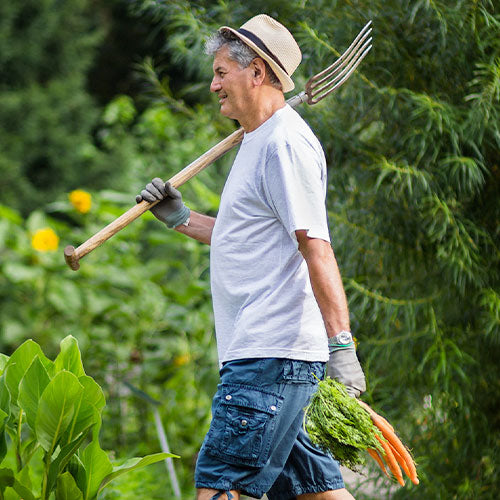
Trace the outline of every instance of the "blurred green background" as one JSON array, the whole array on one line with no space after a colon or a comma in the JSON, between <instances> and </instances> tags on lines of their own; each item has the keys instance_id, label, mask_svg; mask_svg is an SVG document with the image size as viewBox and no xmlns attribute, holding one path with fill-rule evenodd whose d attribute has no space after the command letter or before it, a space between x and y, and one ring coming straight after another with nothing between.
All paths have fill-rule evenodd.
<instances>
[{"instance_id":1,"label":"blurred green background","mask_svg":"<svg viewBox=\"0 0 500 500\"><path fill-rule=\"evenodd\" d=\"M169 178L237 127L219 115L216 99L208 93L212 61L203 54L204 37L221 25L239 26L253 15L266 12L289 27L303 50L303 62L294 76L297 90L341 53L369 19L373 20L374 48L348 83L319 105L299 109L323 143L329 166L328 212L332 239L349 300L352 326L369 386L364 398L392 422L419 462L420 486L394 490L375 470L367 469L363 488L352 490L357 499L497 499L499 490L500 390L498 363L500 352L500 10L494 1L353 1L297 0L283 1L22 0L0 3L0 352L8 355L27 338L34 338L52 358L62 338L71 333L79 340L86 372L103 386L107 399L101 443L116 457L159 452L152 407L130 390L130 384L156 398L172 451L182 456L175 463L184 498L192 498L195 456L210 421L210 401L218 380L210 297L208 248L168 230L148 213L82 260L77 273L65 265L62 251L67 244L78 245L134 204L134 197L153 176ZM172 487L161 463L115 482L101 498L173 498ZM188 206L213 215L234 153L230 153L181 188ZM377 493L366 494L366 483Z\"/></svg>"}]
</instances>

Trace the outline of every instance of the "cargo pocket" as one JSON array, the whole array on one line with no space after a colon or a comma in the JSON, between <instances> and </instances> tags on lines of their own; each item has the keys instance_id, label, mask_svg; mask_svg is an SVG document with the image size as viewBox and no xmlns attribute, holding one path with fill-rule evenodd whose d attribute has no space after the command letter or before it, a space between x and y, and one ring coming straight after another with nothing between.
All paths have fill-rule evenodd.
<instances>
[{"instance_id":1,"label":"cargo pocket","mask_svg":"<svg viewBox=\"0 0 500 500\"><path fill-rule=\"evenodd\" d=\"M207 451L212 455L227 463L259 467L263 466L269 457L271 445L276 423L276 418L284 401L278 394L261 390L251 386L224 384L219 387L220 397L206 442Z\"/></svg>"}]
</instances>

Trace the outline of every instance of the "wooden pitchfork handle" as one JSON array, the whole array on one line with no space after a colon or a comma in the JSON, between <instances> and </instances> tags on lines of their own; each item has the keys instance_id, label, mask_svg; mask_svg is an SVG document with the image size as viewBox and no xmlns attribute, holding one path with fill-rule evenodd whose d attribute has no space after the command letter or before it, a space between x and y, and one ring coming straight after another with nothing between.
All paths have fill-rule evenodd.
<instances>
[{"instance_id":1,"label":"wooden pitchfork handle","mask_svg":"<svg viewBox=\"0 0 500 500\"><path fill-rule=\"evenodd\" d=\"M371 21L369 21L344 53L329 67L310 78L306 85L306 90L301 92L287 101L290 106L295 107L301 103L306 102L310 105L315 104L341 86L349 77L371 48ZM65 247L64 254L66 262L71 269L76 271L80 267L79 260L103 243L155 205L158 201L150 203L144 200L131 208L75 249L71 244ZM179 187L242 141L245 130L240 128L206 152L171 178L169 181L174 188Z\"/></svg>"},{"instance_id":2,"label":"wooden pitchfork handle","mask_svg":"<svg viewBox=\"0 0 500 500\"><path fill-rule=\"evenodd\" d=\"M128 210L75 249L71 244L65 247L64 254L66 262L72 270L79 270L79 260L86 255L99 246L159 202L159 200L151 203L144 200L139 203ZM240 128L227 137L172 177L169 181L173 187L177 188L186 182L242 141L244 130Z\"/></svg>"}]
</instances>

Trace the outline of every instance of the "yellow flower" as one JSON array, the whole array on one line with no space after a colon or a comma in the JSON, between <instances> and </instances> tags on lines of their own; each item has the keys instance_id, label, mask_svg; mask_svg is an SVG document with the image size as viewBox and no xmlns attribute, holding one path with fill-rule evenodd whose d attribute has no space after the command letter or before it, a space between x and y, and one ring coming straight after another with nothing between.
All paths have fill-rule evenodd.
<instances>
[{"instance_id":1,"label":"yellow flower","mask_svg":"<svg viewBox=\"0 0 500 500\"><path fill-rule=\"evenodd\" d=\"M45 228L37 231L33 236L31 242L32 247L36 250L42 252L54 251L57 250L59 243L59 238L55 232L50 228Z\"/></svg>"},{"instance_id":2,"label":"yellow flower","mask_svg":"<svg viewBox=\"0 0 500 500\"><path fill-rule=\"evenodd\" d=\"M69 195L69 199L72 204L78 212L84 214L90 211L92 202L90 193L82 190L73 190Z\"/></svg>"},{"instance_id":3,"label":"yellow flower","mask_svg":"<svg viewBox=\"0 0 500 500\"><path fill-rule=\"evenodd\" d=\"M186 364L190 361L190 355L188 354L183 354L178 356L173 360L174 366L178 367L182 366Z\"/></svg>"}]
</instances>

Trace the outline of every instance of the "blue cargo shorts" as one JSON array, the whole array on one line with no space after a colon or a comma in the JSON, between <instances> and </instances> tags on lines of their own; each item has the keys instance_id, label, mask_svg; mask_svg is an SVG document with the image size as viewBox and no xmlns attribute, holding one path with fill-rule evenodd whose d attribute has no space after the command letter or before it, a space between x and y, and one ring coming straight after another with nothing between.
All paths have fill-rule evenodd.
<instances>
[{"instance_id":1,"label":"blue cargo shorts","mask_svg":"<svg viewBox=\"0 0 500 500\"><path fill-rule=\"evenodd\" d=\"M209 488L224 492L235 490L255 498L261 498L266 492L269 500L290 500L301 494L321 492L345 488L338 463L329 455L321 451L311 443L303 427L304 410L317 387L318 379L323 379L325 363L272 358L235 360L225 363L220 372L221 382L213 399L211 424L200 451L195 470L195 484L197 488Z\"/></svg>"}]
</instances>

